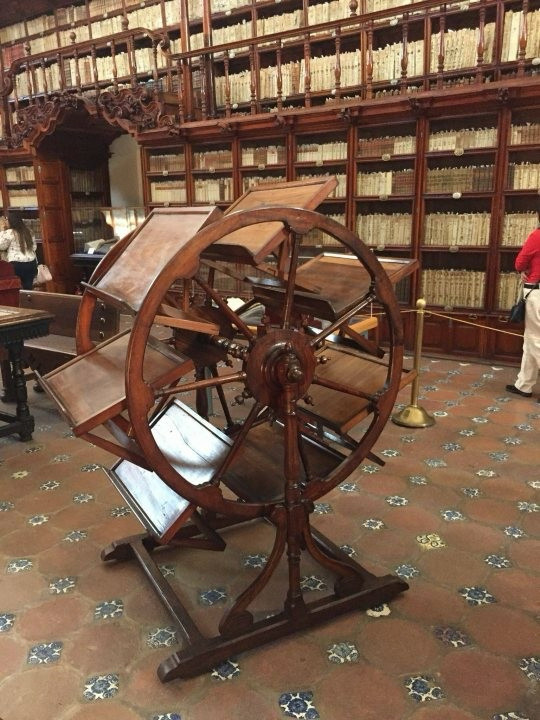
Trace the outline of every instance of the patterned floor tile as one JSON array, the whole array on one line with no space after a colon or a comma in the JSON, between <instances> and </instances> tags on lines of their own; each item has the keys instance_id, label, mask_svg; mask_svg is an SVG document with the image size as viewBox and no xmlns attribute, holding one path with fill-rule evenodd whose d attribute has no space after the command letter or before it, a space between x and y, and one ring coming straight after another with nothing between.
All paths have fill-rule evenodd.
<instances>
[{"instance_id":1,"label":"patterned floor tile","mask_svg":"<svg viewBox=\"0 0 540 720\"><path fill-rule=\"evenodd\" d=\"M406 431L389 423L373 451L386 461L384 468L368 461L317 502L313 523L349 555L378 575L398 573L410 582L410 589L387 604L339 616L324 625L227 659L199 677L161 685L155 672L160 661L172 654L179 642L169 617L133 563L101 563L99 549L124 534L138 533L133 517L101 469L112 464L108 454L74 437L45 397L32 398L36 415L34 443L22 446L16 438L1 438L0 515L2 564L0 590L0 656L10 672L0 686L0 715L17 718L33 717L38 696L41 720L57 720L58 714L48 696L53 685L66 720L203 720L213 717L348 720L395 718L431 720L537 720L531 706L531 689L539 682L533 588L540 572L538 529L540 476L529 462L536 451L540 414L525 401L504 396L504 384L514 380L514 371L442 360L425 360L425 406L437 421L431 429ZM226 607L266 566L273 540L271 528L264 538L251 526L244 530L249 541L236 540L237 529L224 533L228 544L224 554L182 549L156 554L160 572L178 589L205 631L213 633ZM306 602L322 602L334 583L304 552L300 570ZM280 583L270 583L254 608L256 621L279 612L282 593ZM396 404L406 406L409 396L404 390ZM460 514L445 519L443 511Z\"/></svg>"}]
</instances>

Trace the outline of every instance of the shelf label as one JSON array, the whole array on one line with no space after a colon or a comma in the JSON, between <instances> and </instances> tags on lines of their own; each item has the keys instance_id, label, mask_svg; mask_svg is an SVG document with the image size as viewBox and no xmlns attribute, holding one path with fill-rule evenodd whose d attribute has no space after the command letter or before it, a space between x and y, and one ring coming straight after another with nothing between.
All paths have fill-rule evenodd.
<instances>
[{"instance_id":1,"label":"shelf label","mask_svg":"<svg viewBox=\"0 0 540 720\"><path fill-rule=\"evenodd\" d=\"M531 62L531 64L534 66L536 66L540 65L540 57L534 57Z\"/></svg>"},{"instance_id":2,"label":"shelf label","mask_svg":"<svg viewBox=\"0 0 540 720\"><path fill-rule=\"evenodd\" d=\"M230 16L232 13L231 9L227 9L225 12L226 17L227 16Z\"/></svg>"},{"instance_id":3,"label":"shelf label","mask_svg":"<svg viewBox=\"0 0 540 720\"><path fill-rule=\"evenodd\" d=\"M464 154L464 149L462 148L455 148L454 151L454 155L457 157L463 156Z\"/></svg>"},{"instance_id":4,"label":"shelf label","mask_svg":"<svg viewBox=\"0 0 540 720\"><path fill-rule=\"evenodd\" d=\"M213 167L211 167L208 169L209 173L215 173L215 168Z\"/></svg>"},{"instance_id":5,"label":"shelf label","mask_svg":"<svg viewBox=\"0 0 540 720\"><path fill-rule=\"evenodd\" d=\"M238 110L238 102L237 104L236 102L232 104L232 109L236 110L237 108Z\"/></svg>"},{"instance_id":6,"label":"shelf label","mask_svg":"<svg viewBox=\"0 0 540 720\"><path fill-rule=\"evenodd\" d=\"M454 306L450 305L445 305L444 308L445 311L448 312L452 312L454 310Z\"/></svg>"},{"instance_id":7,"label":"shelf label","mask_svg":"<svg viewBox=\"0 0 540 720\"><path fill-rule=\"evenodd\" d=\"M391 159L391 155L388 153L383 153L381 157L383 161L389 161Z\"/></svg>"},{"instance_id":8,"label":"shelf label","mask_svg":"<svg viewBox=\"0 0 540 720\"><path fill-rule=\"evenodd\" d=\"M318 168L319 167L323 166L323 161L319 159L315 162L315 164Z\"/></svg>"},{"instance_id":9,"label":"shelf label","mask_svg":"<svg viewBox=\"0 0 540 720\"><path fill-rule=\"evenodd\" d=\"M265 164L260 164L256 167L258 167L258 170L263 170L267 167L266 166Z\"/></svg>"},{"instance_id":10,"label":"shelf label","mask_svg":"<svg viewBox=\"0 0 540 720\"><path fill-rule=\"evenodd\" d=\"M398 24L399 20L397 16L396 17L392 17L389 22L390 26L395 26Z\"/></svg>"},{"instance_id":11,"label":"shelf label","mask_svg":"<svg viewBox=\"0 0 540 720\"><path fill-rule=\"evenodd\" d=\"M386 247L385 243L379 243L376 247L377 250L380 251L384 251Z\"/></svg>"},{"instance_id":12,"label":"shelf label","mask_svg":"<svg viewBox=\"0 0 540 720\"><path fill-rule=\"evenodd\" d=\"M460 246L456 245L450 245L449 248L449 252L451 253L455 253L459 252L460 248Z\"/></svg>"},{"instance_id":13,"label":"shelf label","mask_svg":"<svg viewBox=\"0 0 540 720\"><path fill-rule=\"evenodd\" d=\"M383 194L379 195L379 200L388 200L388 195L386 194Z\"/></svg>"},{"instance_id":14,"label":"shelf label","mask_svg":"<svg viewBox=\"0 0 540 720\"><path fill-rule=\"evenodd\" d=\"M166 201L163 203L164 207L169 207L170 204L169 201Z\"/></svg>"},{"instance_id":15,"label":"shelf label","mask_svg":"<svg viewBox=\"0 0 540 720\"><path fill-rule=\"evenodd\" d=\"M170 172L166 169L165 168L162 172L163 177L164 176L167 176L169 173Z\"/></svg>"},{"instance_id":16,"label":"shelf label","mask_svg":"<svg viewBox=\"0 0 540 720\"><path fill-rule=\"evenodd\" d=\"M459 199L462 197L462 193L457 191L452 193L452 198L455 199Z\"/></svg>"}]
</instances>

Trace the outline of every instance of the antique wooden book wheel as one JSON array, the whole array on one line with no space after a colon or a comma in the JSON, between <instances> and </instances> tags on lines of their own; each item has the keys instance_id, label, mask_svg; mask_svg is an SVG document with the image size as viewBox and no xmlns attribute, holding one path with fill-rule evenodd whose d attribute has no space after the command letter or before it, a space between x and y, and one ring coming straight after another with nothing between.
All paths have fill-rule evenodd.
<instances>
[{"instance_id":1,"label":"antique wooden book wheel","mask_svg":"<svg viewBox=\"0 0 540 720\"><path fill-rule=\"evenodd\" d=\"M118 541L101 553L104 561L136 558L183 636L184 647L161 664L158 671L161 681L200 674L236 653L327 620L346 611L371 607L387 601L408 587L396 576L374 577L309 524L314 503L346 479L368 455L385 424L403 381L401 320L391 283L414 269L414 263L403 261L380 263L351 231L312 210L335 186L334 178L263 186L245 194L224 217L213 208L156 209L134 235L123 241L101 262L85 290L77 324L78 357L42 379L42 384L55 400L77 434L121 457L109 475L148 532ZM224 613L214 636L205 637L157 567L150 553L166 545L224 549L223 528L259 519L275 528L274 545L262 570ZM97 298L120 306L133 315L132 330L94 347L89 338L90 319ZM308 604L301 590L301 554L306 553L336 578L332 594ZM357 332L355 321L375 301L386 316L390 342L388 353ZM256 620L250 608L282 563L287 565L279 614ZM333 237L343 253L322 254L304 263L301 259L301 240L315 227ZM250 298L242 308L233 311L219 290L219 279L230 278L243 285ZM225 427L209 420L206 392L211 387L221 402ZM241 387L233 419L225 394L229 383ZM256 303L262 311L256 320L248 318ZM179 396L196 394L190 408Z\"/></svg>"}]
</instances>

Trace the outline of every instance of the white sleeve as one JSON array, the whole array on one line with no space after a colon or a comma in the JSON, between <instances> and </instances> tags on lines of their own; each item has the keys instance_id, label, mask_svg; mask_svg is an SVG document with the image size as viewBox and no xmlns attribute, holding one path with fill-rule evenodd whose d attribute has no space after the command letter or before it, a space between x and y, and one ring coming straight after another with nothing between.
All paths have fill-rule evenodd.
<instances>
[{"instance_id":1,"label":"white sleeve","mask_svg":"<svg viewBox=\"0 0 540 720\"><path fill-rule=\"evenodd\" d=\"M8 249L12 241L13 237L13 232L11 229L7 229L0 232L0 251L4 251Z\"/></svg>"}]
</instances>

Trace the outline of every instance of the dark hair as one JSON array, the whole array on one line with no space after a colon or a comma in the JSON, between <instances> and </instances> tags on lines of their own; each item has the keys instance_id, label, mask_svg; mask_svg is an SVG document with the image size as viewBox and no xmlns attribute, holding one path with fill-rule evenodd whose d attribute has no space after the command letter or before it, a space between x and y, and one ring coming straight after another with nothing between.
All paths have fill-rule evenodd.
<instances>
[{"instance_id":1,"label":"dark hair","mask_svg":"<svg viewBox=\"0 0 540 720\"><path fill-rule=\"evenodd\" d=\"M33 250L33 239L31 233L26 225L24 224L22 216L20 212L13 210L8 210L7 215L9 226L15 233L17 235L21 252L28 252Z\"/></svg>"}]
</instances>

